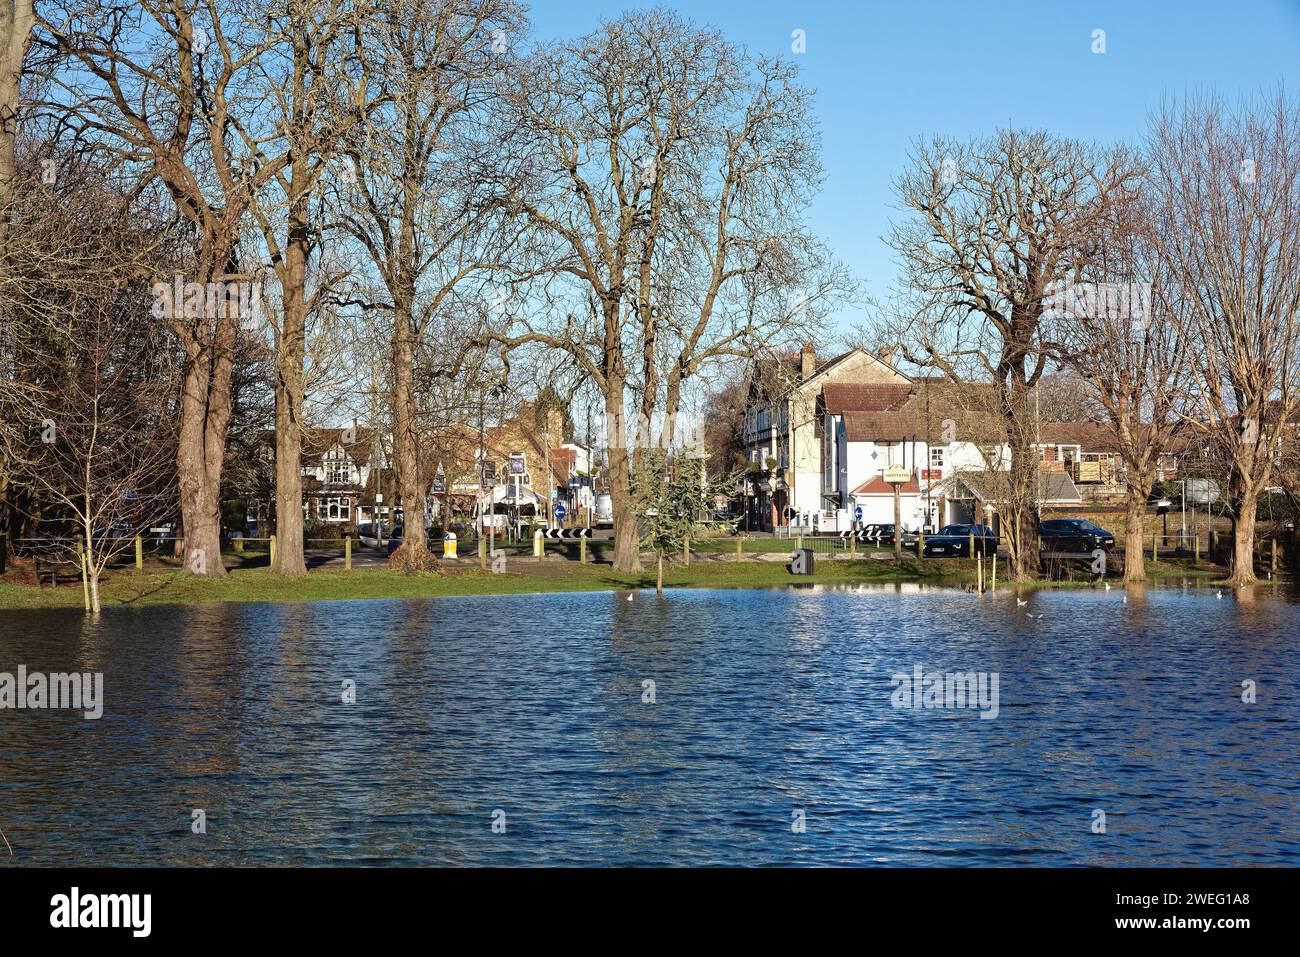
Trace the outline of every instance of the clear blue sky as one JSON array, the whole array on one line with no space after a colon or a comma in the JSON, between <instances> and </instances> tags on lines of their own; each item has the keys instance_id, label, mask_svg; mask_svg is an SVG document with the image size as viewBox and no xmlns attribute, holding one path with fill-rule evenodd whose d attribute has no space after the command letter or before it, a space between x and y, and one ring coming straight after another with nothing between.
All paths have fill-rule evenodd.
<instances>
[{"instance_id":1,"label":"clear blue sky","mask_svg":"<svg viewBox=\"0 0 1300 957\"><path fill-rule=\"evenodd\" d=\"M659 3L532 0L531 13L538 39L580 36L602 19L632 9L663 5L712 26L756 52L788 54L801 65L805 82L815 89L824 142L825 186L809 217L812 227L878 296L885 295L895 273L891 254L881 239L894 212L890 183L903 165L908 144L917 135L977 136L1003 125L1040 127L1061 135L1108 142L1137 139L1144 127L1147 111L1164 96L1208 88L1233 96L1274 88L1280 80L1300 96L1300 0L1186 0L1182 2L1050 0L840 0L785 0L685 0ZM791 32L797 28L806 31L806 53L791 54ZM1093 30L1106 31L1106 53L1092 53ZM864 317L859 314L840 317L846 326Z\"/></svg>"}]
</instances>

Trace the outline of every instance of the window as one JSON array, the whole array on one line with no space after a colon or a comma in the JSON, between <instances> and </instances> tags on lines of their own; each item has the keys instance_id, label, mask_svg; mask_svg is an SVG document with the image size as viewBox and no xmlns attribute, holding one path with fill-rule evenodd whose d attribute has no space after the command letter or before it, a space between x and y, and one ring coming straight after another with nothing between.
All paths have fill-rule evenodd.
<instances>
[{"instance_id":1,"label":"window","mask_svg":"<svg viewBox=\"0 0 1300 957\"><path fill-rule=\"evenodd\" d=\"M930 468L935 469L941 469L944 465L944 456L945 450L941 447L931 447L929 450L929 460Z\"/></svg>"},{"instance_id":2,"label":"window","mask_svg":"<svg viewBox=\"0 0 1300 957\"><path fill-rule=\"evenodd\" d=\"M342 449L336 447L327 453L325 459L325 483L330 484L347 484L352 482L352 467L350 458Z\"/></svg>"},{"instance_id":3,"label":"window","mask_svg":"<svg viewBox=\"0 0 1300 957\"><path fill-rule=\"evenodd\" d=\"M318 500L318 516L322 521L335 522L346 522L351 520L351 498L330 498L325 500Z\"/></svg>"}]
</instances>

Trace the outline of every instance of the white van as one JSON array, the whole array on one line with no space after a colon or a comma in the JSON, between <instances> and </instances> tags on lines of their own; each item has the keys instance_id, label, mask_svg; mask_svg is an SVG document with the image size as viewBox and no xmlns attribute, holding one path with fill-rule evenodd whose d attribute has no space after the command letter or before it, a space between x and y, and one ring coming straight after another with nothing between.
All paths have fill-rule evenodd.
<instances>
[{"instance_id":1,"label":"white van","mask_svg":"<svg viewBox=\"0 0 1300 957\"><path fill-rule=\"evenodd\" d=\"M614 519L611 495L607 492L601 492L596 497L595 503L594 522L595 527L607 527L612 528Z\"/></svg>"}]
</instances>

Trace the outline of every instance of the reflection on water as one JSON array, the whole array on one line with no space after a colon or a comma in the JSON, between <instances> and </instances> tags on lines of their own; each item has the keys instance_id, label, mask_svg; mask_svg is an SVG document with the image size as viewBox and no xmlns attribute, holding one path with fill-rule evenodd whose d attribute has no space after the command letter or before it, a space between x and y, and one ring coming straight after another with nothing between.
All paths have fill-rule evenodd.
<instances>
[{"instance_id":1,"label":"reflection on water","mask_svg":"<svg viewBox=\"0 0 1300 957\"><path fill-rule=\"evenodd\" d=\"M0 710L0 825L14 849L12 864L964 864L1295 864L1300 862L1297 691L1300 607L1270 590L1195 588L1041 592L1016 598L903 585L749 591L590 594L304 604L113 609L96 622L69 611L0 613L0 671L104 671L106 706L99 722L68 712ZM938 672L998 672L999 717L984 721L972 710L895 710L890 677L918 666ZM191 833L192 810L206 811L207 834ZM356 703L341 703L344 680L356 681ZM1257 703L1242 703L1242 681L1255 682ZM1096 809L1106 813L1106 834L1091 832ZM803 811L806 831L791 830L794 812ZM504 812L505 833L492 832L497 810Z\"/></svg>"}]
</instances>

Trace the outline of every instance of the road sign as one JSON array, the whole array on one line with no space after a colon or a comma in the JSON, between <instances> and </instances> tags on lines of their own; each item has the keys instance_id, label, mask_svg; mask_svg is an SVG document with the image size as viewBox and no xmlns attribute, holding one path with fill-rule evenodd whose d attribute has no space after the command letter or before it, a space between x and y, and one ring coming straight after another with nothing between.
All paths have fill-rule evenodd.
<instances>
[{"instance_id":1,"label":"road sign","mask_svg":"<svg viewBox=\"0 0 1300 957\"><path fill-rule=\"evenodd\" d=\"M554 515L557 520L563 520L566 513L566 509L562 503L557 503L554 508Z\"/></svg>"},{"instance_id":2,"label":"road sign","mask_svg":"<svg viewBox=\"0 0 1300 957\"><path fill-rule=\"evenodd\" d=\"M885 469L883 477L884 481L889 484L900 485L906 483L911 477L911 473L905 468L896 466L892 466Z\"/></svg>"},{"instance_id":3,"label":"road sign","mask_svg":"<svg viewBox=\"0 0 1300 957\"><path fill-rule=\"evenodd\" d=\"M590 529L586 528L579 528L577 529L549 529L544 531L544 538L551 540L573 540L590 537Z\"/></svg>"},{"instance_id":4,"label":"road sign","mask_svg":"<svg viewBox=\"0 0 1300 957\"><path fill-rule=\"evenodd\" d=\"M863 518L863 510L860 505L855 507L854 514L856 521L861 522Z\"/></svg>"}]
</instances>

